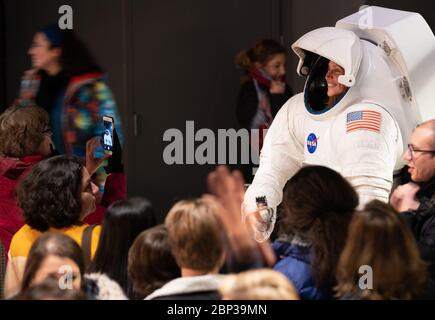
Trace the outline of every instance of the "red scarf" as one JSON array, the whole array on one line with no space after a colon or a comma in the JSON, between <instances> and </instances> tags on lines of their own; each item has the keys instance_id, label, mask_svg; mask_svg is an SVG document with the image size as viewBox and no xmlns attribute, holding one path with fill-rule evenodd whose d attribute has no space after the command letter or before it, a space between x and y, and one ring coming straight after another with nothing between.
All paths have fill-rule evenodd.
<instances>
[{"instance_id":1,"label":"red scarf","mask_svg":"<svg viewBox=\"0 0 435 320\"><path fill-rule=\"evenodd\" d=\"M250 75L253 79L257 80L258 83L266 86L270 88L271 82L271 80L265 77L256 67L252 67L250 71Z\"/></svg>"}]
</instances>

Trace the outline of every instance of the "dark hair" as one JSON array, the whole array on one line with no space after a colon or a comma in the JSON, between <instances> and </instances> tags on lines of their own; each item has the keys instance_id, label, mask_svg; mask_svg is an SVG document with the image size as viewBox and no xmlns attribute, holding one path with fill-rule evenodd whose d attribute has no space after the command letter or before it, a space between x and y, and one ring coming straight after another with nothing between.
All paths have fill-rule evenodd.
<instances>
[{"instance_id":1,"label":"dark hair","mask_svg":"<svg viewBox=\"0 0 435 320\"><path fill-rule=\"evenodd\" d=\"M374 200L366 205L363 211L356 213L350 224L348 237L337 268L337 280L338 284L336 288L338 297L347 297L367 299L406 299L419 298L424 289L427 277L427 264L422 261L415 239L402 217L391 206L378 200ZM372 267L373 288L363 290L358 286L360 277L359 268L365 265Z\"/></svg>"},{"instance_id":2,"label":"dark hair","mask_svg":"<svg viewBox=\"0 0 435 320\"><path fill-rule=\"evenodd\" d=\"M101 234L98 246L94 259L89 268L89 272L97 272L104 273L113 280L117 281L127 295L131 298L133 294L131 282L128 277L128 250L138 234L145 230L157 225L155 214L151 204L148 200L141 198L131 198L133 199L117 201L109 207L103 220Z\"/></svg>"},{"instance_id":3,"label":"dark hair","mask_svg":"<svg viewBox=\"0 0 435 320\"><path fill-rule=\"evenodd\" d=\"M48 277L47 279L40 283L36 285L30 287L24 291L19 293L19 295L13 300L86 300L86 295L83 291L75 289L60 289L58 279L52 277Z\"/></svg>"},{"instance_id":4,"label":"dark hair","mask_svg":"<svg viewBox=\"0 0 435 320\"><path fill-rule=\"evenodd\" d=\"M245 70L249 70L255 62L257 62L264 65L274 56L278 54L285 54L286 52L284 47L278 42L272 39L264 39L259 41L255 44L253 48L247 50L243 50L238 53L235 59L236 65Z\"/></svg>"},{"instance_id":5,"label":"dark hair","mask_svg":"<svg viewBox=\"0 0 435 320\"><path fill-rule=\"evenodd\" d=\"M80 220L81 210L81 194L83 171L83 166L80 160L74 157L62 156L55 157L43 160L36 164L29 173L17 187L18 201L19 206L22 208L25 222L32 228L42 232L44 232L51 228L59 229L81 224Z\"/></svg>"},{"instance_id":6,"label":"dark hair","mask_svg":"<svg viewBox=\"0 0 435 320\"><path fill-rule=\"evenodd\" d=\"M317 287L331 288L335 283L335 272L339 257L346 238L348 225L358 204L358 196L350 184L338 173L331 169L320 166L307 166L298 171L288 182L283 196L283 230L289 233L296 232L303 232L307 234L312 244L313 259L310 264Z\"/></svg>"},{"instance_id":7,"label":"dark hair","mask_svg":"<svg viewBox=\"0 0 435 320\"><path fill-rule=\"evenodd\" d=\"M99 66L91 52L81 39L79 39L75 32L69 29L62 30L56 25L50 25L41 30L47 37L51 44L51 48L60 48L61 50L60 62L61 68L65 75L70 77L92 72L103 72L103 69Z\"/></svg>"},{"instance_id":8,"label":"dark hair","mask_svg":"<svg viewBox=\"0 0 435 320\"><path fill-rule=\"evenodd\" d=\"M142 232L133 243L129 251L128 262L128 273L133 285L133 289L138 298L144 298L156 290L162 287L167 282L180 276L180 270L171 252L167 228L163 225L159 225Z\"/></svg>"},{"instance_id":9,"label":"dark hair","mask_svg":"<svg viewBox=\"0 0 435 320\"><path fill-rule=\"evenodd\" d=\"M31 155L35 155L44 139L44 135L43 131L49 126L49 117L47 113L44 109L35 106L25 107L18 105L13 105L2 113L0 116L0 154L3 156L15 158L20 158Z\"/></svg>"},{"instance_id":10,"label":"dark hair","mask_svg":"<svg viewBox=\"0 0 435 320\"><path fill-rule=\"evenodd\" d=\"M71 238L63 234L47 232L43 234L33 243L26 261L22 284L21 285L21 291L27 290L30 286L44 259L50 255L54 255L60 257L68 258L75 262L80 271L82 277L84 273L84 262L83 253L79 245Z\"/></svg>"}]
</instances>

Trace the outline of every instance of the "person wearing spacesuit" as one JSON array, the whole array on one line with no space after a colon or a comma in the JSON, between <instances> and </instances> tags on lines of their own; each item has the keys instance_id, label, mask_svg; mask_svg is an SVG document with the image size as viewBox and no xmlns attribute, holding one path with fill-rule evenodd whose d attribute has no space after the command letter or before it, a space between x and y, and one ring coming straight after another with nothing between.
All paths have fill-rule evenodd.
<instances>
[{"instance_id":1,"label":"person wearing spacesuit","mask_svg":"<svg viewBox=\"0 0 435 320\"><path fill-rule=\"evenodd\" d=\"M107 128L105 131L104 138L104 145L106 145L111 147L113 146L112 142L112 138L110 134L110 132Z\"/></svg>"},{"instance_id":2,"label":"person wearing spacesuit","mask_svg":"<svg viewBox=\"0 0 435 320\"><path fill-rule=\"evenodd\" d=\"M408 39L400 39L405 32L396 26L414 19L416 29L428 36L418 53L423 56L435 48L435 38L422 17L417 14L371 6L375 19L372 28L362 29L357 25L359 16L355 14L339 21L336 26L317 29L303 36L292 45L292 49L299 57L298 74L307 76L304 92L296 95L286 102L277 115L267 133L260 157L260 165L252 184L246 191L242 211L242 219L251 226L255 239L260 242L268 239L273 231L276 219L276 207L281 203L284 185L304 165L322 165L338 171L351 183L359 194L360 206L376 198L387 203L393 182L393 175L405 165L401 157L413 128L422 120L421 109L429 108L429 102L435 101L434 94L419 89L415 74L410 69L417 54L405 46ZM426 74L428 83L435 83L435 76ZM435 62L427 63L432 72Z\"/></svg>"}]
</instances>

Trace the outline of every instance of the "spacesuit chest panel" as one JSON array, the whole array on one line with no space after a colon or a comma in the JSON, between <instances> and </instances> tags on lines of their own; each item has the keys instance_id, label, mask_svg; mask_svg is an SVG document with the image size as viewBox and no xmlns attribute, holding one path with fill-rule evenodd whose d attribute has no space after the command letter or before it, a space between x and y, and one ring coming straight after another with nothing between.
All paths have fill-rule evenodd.
<instances>
[{"instance_id":1,"label":"spacesuit chest panel","mask_svg":"<svg viewBox=\"0 0 435 320\"><path fill-rule=\"evenodd\" d=\"M304 150L305 160L304 165L322 165L327 166L330 162L331 154L332 156L331 140L330 136L331 132L331 126L333 123L333 119L326 121L317 121L312 119L308 119L305 124L304 133Z\"/></svg>"}]
</instances>

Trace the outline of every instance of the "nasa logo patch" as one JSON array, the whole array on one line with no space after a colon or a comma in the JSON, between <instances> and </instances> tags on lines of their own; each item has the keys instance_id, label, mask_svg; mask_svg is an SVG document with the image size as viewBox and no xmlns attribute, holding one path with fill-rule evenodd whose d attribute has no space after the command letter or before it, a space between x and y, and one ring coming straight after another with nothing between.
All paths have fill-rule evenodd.
<instances>
[{"instance_id":1,"label":"nasa logo patch","mask_svg":"<svg viewBox=\"0 0 435 320\"><path fill-rule=\"evenodd\" d=\"M319 139L314 133L310 133L307 139L307 148L309 153L312 154L316 151L318 145L318 141Z\"/></svg>"}]
</instances>

